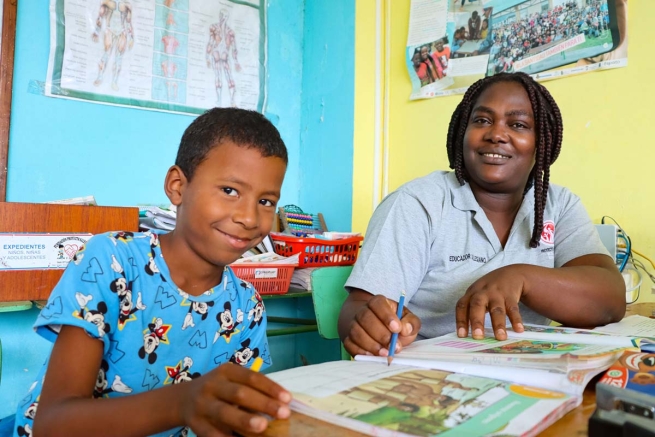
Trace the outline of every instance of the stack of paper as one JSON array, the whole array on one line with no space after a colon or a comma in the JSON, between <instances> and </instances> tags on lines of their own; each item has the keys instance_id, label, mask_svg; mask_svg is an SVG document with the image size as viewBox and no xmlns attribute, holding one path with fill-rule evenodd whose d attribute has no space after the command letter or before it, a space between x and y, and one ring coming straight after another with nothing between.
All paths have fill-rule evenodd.
<instances>
[{"instance_id":1,"label":"stack of paper","mask_svg":"<svg viewBox=\"0 0 655 437\"><path fill-rule=\"evenodd\" d=\"M268 252L270 253L265 253L241 258L235 261L233 264L246 264L250 263L261 264L277 264L294 265L298 265L299 261L299 254L296 254L289 257L284 257L284 256Z\"/></svg>"},{"instance_id":2,"label":"stack of paper","mask_svg":"<svg viewBox=\"0 0 655 437\"><path fill-rule=\"evenodd\" d=\"M312 291L311 282L311 273L317 268L303 268L299 269L295 269L291 280L290 287L293 288L303 290Z\"/></svg>"},{"instance_id":3,"label":"stack of paper","mask_svg":"<svg viewBox=\"0 0 655 437\"><path fill-rule=\"evenodd\" d=\"M44 203L54 204L75 205L88 205L97 206L96 199L91 195L87 195L89 196L80 197L65 199L49 201Z\"/></svg>"},{"instance_id":4,"label":"stack of paper","mask_svg":"<svg viewBox=\"0 0 655 437\"><path fill-rule=\"evenodd\" d=\"M154 206L139 206L139 227L144 230L158 230L171 231L175 228L176 220L176 209L174 205L169 206L171 207L165 208Z\"/></svg>"}]
</instances>

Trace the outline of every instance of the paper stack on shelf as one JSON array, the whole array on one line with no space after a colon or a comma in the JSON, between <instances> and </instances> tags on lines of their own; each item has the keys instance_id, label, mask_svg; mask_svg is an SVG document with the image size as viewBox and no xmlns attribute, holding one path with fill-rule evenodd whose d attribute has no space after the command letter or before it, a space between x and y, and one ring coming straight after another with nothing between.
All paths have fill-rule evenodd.
<instances>
[{"instance_id":1,"label":"paper stack on shelf","mask_svg":"<svg viewBox=\"0 0 655 437\"><path fill-rule=\"evenodd\" d=\"M295 269L291 281L290 286L293 288L303 290L312 291L311 282L311 274L317 267L309 268L305 268ZM298 256L299 254L294 255Z\"/></svg>"},{"instance_id":2,"label":"paper stack on shelf","mask_svg":"<svg viewBox=\"0 0 655 437\"><path fill-rule=\"evenodd\" d=\"M139 206L139 228L145 230L156 230L171 231L175 228L176 220L176 208L174 205L170 205L170 207L166 208L155 206Z\"/></svg>"},{"instance_id":3,"label":"paper stack on shelf","mask_svg":"<svg viewBox=\"0 0 655 437\"><path fill-rule=\"evenodd\" d=\"M49 201L44 203L53 204L76 205L86 205L97 206L96 199L91 195L87 195L89 196L80 197L65 199Z\"/></svg>"},{"instance_id":4,"label":"paper stack on shelf","mask_svg":"<svg viewBox=\"0 0 655 437\"><path fill-rule=\"evenodd\" d=\"M281 255L274 253L264 253L262 254L254 255L252 256L242 257L234 262L233 264L245 264L249 263L260 264L277 264L294 265L298 265L299 259L299 253L289 257L285 257Z\"/></svg>"}]
</instances>

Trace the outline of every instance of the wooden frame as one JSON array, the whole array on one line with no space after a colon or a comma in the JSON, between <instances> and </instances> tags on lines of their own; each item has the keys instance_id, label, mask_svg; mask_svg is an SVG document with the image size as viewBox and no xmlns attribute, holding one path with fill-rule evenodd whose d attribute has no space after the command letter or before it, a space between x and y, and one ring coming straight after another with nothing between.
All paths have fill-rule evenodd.
<instances>
[{"instance_id":1,"label":"wooden frame","mask_svg":"<svg viewBox=\"0 0 655 437\"><path fill-rule=\"evenodd\" d=\"M11 107L13 77L14 55L17 9L17 0L0 0L2 3L2 28L0 46L0 202L6 201L8 156L9 146L9 134Z\"/></svg>"}]
</instances>

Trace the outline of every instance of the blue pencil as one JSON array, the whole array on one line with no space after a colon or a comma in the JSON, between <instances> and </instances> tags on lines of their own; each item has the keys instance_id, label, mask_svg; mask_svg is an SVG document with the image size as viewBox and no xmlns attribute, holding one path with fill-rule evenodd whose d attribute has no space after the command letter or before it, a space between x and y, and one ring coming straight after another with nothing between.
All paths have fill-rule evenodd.
<instances>
[{"instance_id":1,"label":"blue pencil","mask_svg":"<svg viewBox=\"0 0 655 437\"><path fill-rule=\"evenodd\" d=\"M398 335L398 333L393 333L391 339L389 350L389 354L387 358L388 365L390 366L394 356ZM399 320L402 318L405 296L405 291L403 290L401 294L400 298L398 302L397 316Z\"/></svg>"}]
</instances>

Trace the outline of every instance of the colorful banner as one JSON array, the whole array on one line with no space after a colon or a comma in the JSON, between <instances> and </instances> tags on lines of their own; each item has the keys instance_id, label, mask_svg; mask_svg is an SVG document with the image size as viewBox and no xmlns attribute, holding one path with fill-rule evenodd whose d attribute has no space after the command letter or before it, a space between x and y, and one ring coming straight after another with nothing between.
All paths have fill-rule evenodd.
<instances>
[{"instance_id":1,"label":"colorful banner","mask_svg":"<svg viewBox=\"0 0 655 437\"><path fill-rule=\"evenodd\" d=\"M411 100L464 93L471 84L484 77L500 73L521 71L529 74L539 81L604 69L627 66L627 0L412 0L406 54L406 62L412 84Z\"/></svg>"},{"instance_id":2,"label":"colorful banner","mask_svg":"<svg viewBox=\"0 0 655 437\"><path fill-rule=\"evenodd\" d=\"M239 107L263 112L266 99L265 81L266 55L266 8L263 0L50 0L51 44L45 94L49 96L94 101L100 103L172 112L199 114L212 107Z\"/></svg>"}]
</instances>

